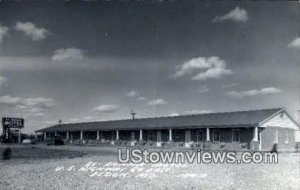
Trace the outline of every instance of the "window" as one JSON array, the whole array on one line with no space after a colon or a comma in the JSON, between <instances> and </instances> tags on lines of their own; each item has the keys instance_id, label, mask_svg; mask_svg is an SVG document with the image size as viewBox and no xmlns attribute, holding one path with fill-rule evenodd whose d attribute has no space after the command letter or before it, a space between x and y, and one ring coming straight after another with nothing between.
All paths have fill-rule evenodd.
<instances>
[{"instance_id":1,"label":"window","mask_svg":"<svg viewBox=\"0 0 300 190\"><path fill-rule=\"evenodd\" d=\"M275 138L274 143L278 143L278 130L275 130Z\"/></svg>"},{"instance_id":2,"label":"window","mask_svg":"<svg viewBox=\"0 0 300 190\"><path fill-rule=\"evenodd\" d=\"M214 130L213 133L213 141L216 142L220 142L220 134L219 130Z\"/></svg>"},{"instance_id":3,"label":"window","mask_svg":"<svg viewBox=\"0 0 300 190\"><path fill-rule=\"evenodd\" d=\"M232 129L232 142L239 142L240 140L240 131L238 129L234 129L233 131Z\"/></svg>"},{"instance_id":4,"label":"window","mask_svg":"<svg viewBox=\"0 0 300 190\"><path fill-rule=\"evenodd\" d=\"M204 134L203 130L197 130L197 142L203 142L204 140Z\"/></svg>"},{"instance_id":5,"label":"window","mask_svg":"<svg viewBox=\"0 0 300 190\"><path fill-rule=\"evenodd\" d=\"M281 119L284 119L284 113L281 113L280 116Z\"/></svg>"},{"instance_id":6,"label":"window","mask_svg":"<svg viewBox=\"0 0 300 190\"><path fill-rule=\"evenodd\" d=\"M156 135L155 131L149 131L148 134L148 140L151 141L156 141Z\"/></svg>"},{"instance_id":7,"label":"window","mask_svg":"<svg viewBox=\"0 0 300 190\"><path fill-rule=\"evenodd\" d=\"M289 143L289 132L290 131L286 130L285 139L285 143Z\"/></svg>"},{"instance_id":8,"label":"window","mask_svg":"<svg viewBox=\"0 0 300 190\"><path fill-rule=\"evenodd\" d=\"M174 139L178 140L179 138L180 140L180 131L176 130L174 132Z\"/></svg>"}]
</instances>

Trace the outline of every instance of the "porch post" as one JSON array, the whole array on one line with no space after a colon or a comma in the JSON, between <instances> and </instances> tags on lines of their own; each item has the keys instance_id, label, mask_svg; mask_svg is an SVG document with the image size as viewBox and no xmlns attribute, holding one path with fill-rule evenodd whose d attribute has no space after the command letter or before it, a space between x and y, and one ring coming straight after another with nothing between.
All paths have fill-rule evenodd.
<instances>
[{"instance_id":1,"label":"porch post","mask_svg":"<svg viewBox=\"0 0 300 190\"><path fill-rule=\"evenodd\" d=\"M254 137L253 136L253 141L257 142L258 140L258 127L255 127L254 129L254 133L253 135Z\"/></svg>"},{"instance_id":2,"label":"porch post","mask_svg":"<svg viewBox=\"0 0 300 190\"><path fill-rule=\"evenodd\" d=\"M210 129L208 128L206 128L206 141L210 141Z\"/></svg>"},{"instance_id":3,"label":"porch post","mask_svg":"<svg viewBox=\"0 0 300 190\"><path fill-rule=\"evenodd\" d=\"M80 140L83 140L83 131L80 131Z\"/></svg>"},{"instance_id":4,"label":"porch post","mask_svg":"<svg viewBox=\"0 0 300 190\"><path fill-rule=\"evenodd\" d=\"M69 139L69 131L67 131L66 134L66 139Z\"/></svg>"},{"instance_id":5,"label":"porch post","mask_svg":"<svg viewBox=\"0 0 300 190\"><path fill-rule=\"evenodd\" d=\"M116 140L119 140L119 130L116 130Z\"/></svg>"},{"instance_id":6,"label":"porch post","mask_svg":"<svg viewBox=\"0 0 300 190\"><path fill-rule=\"evenodd\" d=\"M21 128L19 129L18 138L18 143L21 144Z\"/></svg>"},{"instance_id":7,"label":"porch post","mask_svg":"<svg viewBox=\"0 0 300 190\"><path fill-rule=\"evenodd\" d=\"M185 130L185 147L187 147L187 148L191 146L191 130L189 129L187 130Z\"/></svg>"},{"instance_id":8,"label":"porch post","mask_svg":"<svg viewBox=\"0 0 300 190\"><path fill-rule=\"evenodd\" d=\"M131 146L134 146L135 144L135 131L131 131Z\"/></svg>"},{"instance_id":9,"label":"porch post","mask_svg":"<svg viewBox=\"0 0 300 190\"><path fill-rule=\"evenodd\" d=\"M131 131L131 141L135 141L135 132L133 131Z\"/></svg>"},{"instance_id":10,"label":"porch post","mask_svg":"<svg viewBox=\"0 0 300 190\"><path fill-rule=\"evenodd\" d=\"M97 135L96 140L99 140L100 138L99 131L97 131Z\"/></svg>"},{"instance_id":11,"label":"porch post","mask_svg":"<svg viewBox=\"0 0 300 190\"><path fill-rule=\"evenodd\" d=\"M139 138L140 136L139 140L142 141L143 139L143 133L142 129L140 129L140 133Z\"/></svg>"},{"instance_id":12,"label":"porch post","mask_svg":"<svg viewBox=\"0 0 300 190\"><path fill-rule=\"evenodd\" d=\"M57 132L55 130L54 136L57 136Z\"/></svg>"},{"instance_id":13,"label":"porch post","mask_svg":"<svg viewBox=\"0 0 300 190\"><path fill-rule=\"evenodd\" d=\"M169 141L172 141L172 129L169 129Z\"/></svg>"},{"instance_id":14,"label":"porch post","mask_svg":"<svg viewBox=\"0 0 300 190\"><path fill-rule=\"evenodd\" d=\"M44 139L48 138L47 137L47 132L45 132L44 135Z\"/></svg>"},{"instance_id":15,"label":"porch post","mask_svg":"<svg viewBox=\"0 0 300 190\"><path fill-rule=\"evenodd\" d=\"M157 146L160 147L161 147L161 132L159 129L157 132Z\"/></svg>"}]
</instances>

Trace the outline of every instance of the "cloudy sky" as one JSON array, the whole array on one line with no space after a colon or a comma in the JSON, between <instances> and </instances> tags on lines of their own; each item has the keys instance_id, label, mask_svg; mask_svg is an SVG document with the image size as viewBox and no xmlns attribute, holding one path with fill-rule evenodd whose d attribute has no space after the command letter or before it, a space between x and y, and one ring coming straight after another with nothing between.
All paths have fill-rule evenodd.
<instances>
[{"instance_id":1,"label":"cloudy sky","mask_svg":"<svg viewBox=\"0 0 300 190\"><path fill-rule=\"evenodd\" d=\"M130 118L131 109L137 113L136 117L145 117L177 115L277 107L285 107L293 116L300 107L299 99L300 93L300 3L296 2L232 3L186 1L170 2L90 2L6 2L0 2L0 116L25 117L25 131L30 132L56 123L60 118L64 122L74 122Z\"/></svg>"}]
</instances>

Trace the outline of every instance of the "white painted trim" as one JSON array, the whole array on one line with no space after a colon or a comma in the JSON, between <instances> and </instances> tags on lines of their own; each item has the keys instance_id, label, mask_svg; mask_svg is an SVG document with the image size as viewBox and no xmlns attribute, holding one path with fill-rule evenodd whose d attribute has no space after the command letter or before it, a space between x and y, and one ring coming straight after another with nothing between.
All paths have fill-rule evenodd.
<instances>
[{"instance_id":1,"label":"white painted trim","mask_svg":"<svg viewBox=\"0 0 300 190\"><path fill-rule=\"evenodd\" d=\"M276 129L275 132L275 138L274 143L278 143L279 138L278 135L278 129Z\"/></svg>"},{"instance_id":2,"label":"white painted trim","mask_svg":"<svg viewBox=\"0 0 300 190\"><path fill-rule=\"evenodd\" d=\"M285 144L289 144L289 131L287 130L285 130L285 137L284 135L285 140Z\"/></svg>"}]
</instances>

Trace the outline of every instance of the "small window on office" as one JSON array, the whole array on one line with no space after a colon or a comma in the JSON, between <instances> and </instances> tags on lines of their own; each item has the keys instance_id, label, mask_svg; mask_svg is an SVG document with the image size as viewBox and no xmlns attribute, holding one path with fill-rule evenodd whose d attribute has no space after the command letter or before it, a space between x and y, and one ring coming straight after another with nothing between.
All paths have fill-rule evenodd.
<instances>
[{"instance_id":1,"label":"small window on office","mask_svg":"<svg viewBox=\"0 0 300 190\"><path fill-rule=\"evenodd\" d=\"M278 130L275 130L275 138L274 143L278 143Z\"/></svg>"},{"instance_id":2,"label":"small window on office","mask_svg":"<svg viewBox=\"0 0 300 190\"><path fill-rule=\"evenodd\" d=\"M280 113L280 118L283 119L284 119L284 113Z\"/></svg>"},{"instance_id":3,"label":"small window on office","mask_svg":"<svg viewBox=\"0 0 300 190\"><path fill-rule=\"evenodd\" d=\"M290 131L286 130L285 137L285 143L289 143L289 132Z\"/></svg>"},{"instance_id":4,"label":"small window on office","mask_svg":"<svg viewBox=\"0 0 300 190\"><path fill-rule=\"evenodd\" d=\"M213 141L216 142L220 142L220 131L218 130L214 130L213 133Z\"/></svg>"},{"instance_id":5,"label":"small window on office","mask_svg":"<svg viewBox=\"0 0 300 190\"><path fill-rule=\"evenodd\" d=\"M240 140L240 131L237 129L236 129L232 131L232 141L235 142L239 142Z\"/></svg>"}]
</instances>

